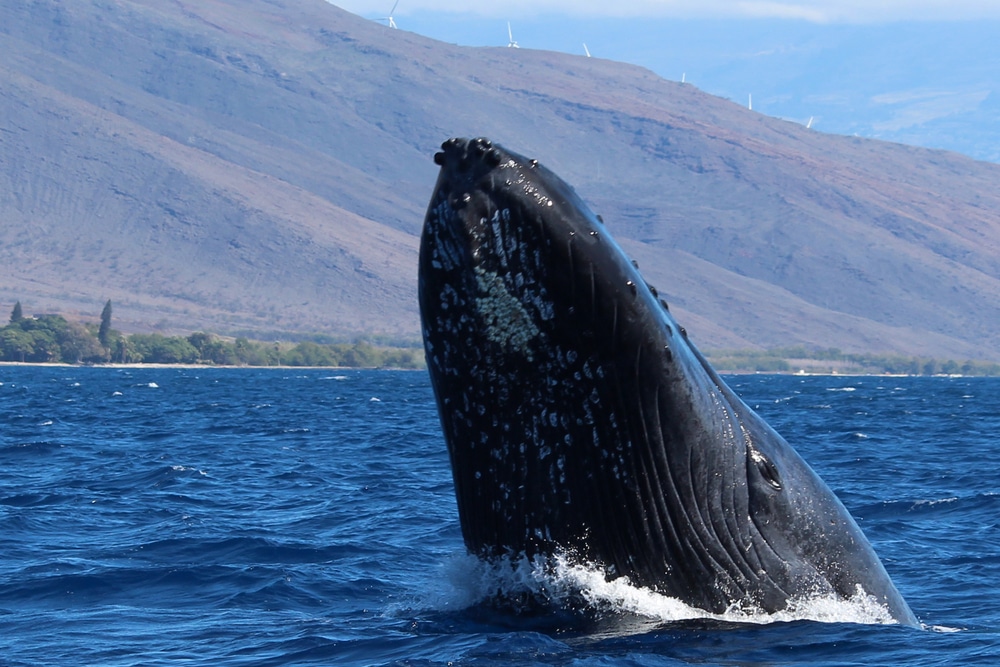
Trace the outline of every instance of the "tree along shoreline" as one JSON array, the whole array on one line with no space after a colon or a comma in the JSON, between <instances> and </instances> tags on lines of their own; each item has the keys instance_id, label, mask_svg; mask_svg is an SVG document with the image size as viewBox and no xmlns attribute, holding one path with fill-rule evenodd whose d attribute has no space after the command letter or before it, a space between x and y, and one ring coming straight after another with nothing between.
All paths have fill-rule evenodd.
<instances>
[{"instance_id":1,"label":"tree along shoreline","mask_svg":"<svg viewBox=\"0 0 1000 667\"><path fill-rule=\"evenodd\" d=\"M102 311L100 324L84 324L69 321L60 315L23 316L19 302L15 305L9 325L0 328L0 361L39 364L57 363L72 364L163 365L249 367L385 368L425 369L423 350L418 344L407 346L378 345L362 338L353 342L283 341L261 341L242 336L228 338L205 332L171 336L160 334L124 334L111 327L112 306L109 300ZM813 374L817 375L1000 376L1000 363L988 361L940 359L893 354L847 353L835 348L811 349L800 347L775 347L767 350L708 350L703 353L719 373Z\"/></svg>"},{"instance_id":2,"label":"tree along shoreline","mask_svg":"<svg viewBox=\"0 0 1000 667\"><path fill-rule=\"evenodd\" d=\"M115 363L124 365L143 364L210 366L385 368L418 369L424 367L423 349L415 345L410 347L378 345L362 339L351 342L300 342L252 340L246 337L226 338L208 332L197 332L189 335L125 334L111 327L112 308L109 300L102 311L100 324L84 324L69 321L57 313L24 317L19 302L15 304L10 323L0 329L0 361L41 364L53 363L94 365Z\"/></svg>"},{"instance_id":3,"label":"tree along shoreline","mask_svg":"<svg viewBox=\"0 0 1000 667\"><path fill-rule=\"evenodd\" d=\"M364 370L389 371L424 371L426 367L365 366L291 366L287 365L273 366L255 366L242 364L226 365L220 365L209 363L120 363L112 362L98 363L32 362L4 361L0 359L0 368L9 367L67 368L68 369L85 368L106 369L110 370L121 369L147 369L151 368L174 369L260 370L264 369L285 370L295 369L300 370L322 370L341 371Z\"/></svg>"},{"instance_id":4,"label":"tree along shoreline","mask_svg":"<svg viewBox=\"0 0 1000 667\"><path fill-rule=\"evenodd\" d=\"M763 350L718 350L705 352L705 356L719 373L763 373L819 375L887 375L910 376L974 376L993 377L1000 376L1000 363L990 361L941 359L928 357L878 353L846 353L836 348L812 349L798 347L780 347Z\"/></svg>"}]
</instances>

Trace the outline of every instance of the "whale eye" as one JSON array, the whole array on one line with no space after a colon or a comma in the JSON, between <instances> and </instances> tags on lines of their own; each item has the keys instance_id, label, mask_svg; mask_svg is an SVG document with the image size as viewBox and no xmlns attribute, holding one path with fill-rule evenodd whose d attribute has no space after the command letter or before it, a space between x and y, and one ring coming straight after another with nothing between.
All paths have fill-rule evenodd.
<instances>
[{"instance_id":1,"label":"whale eye","mask_svg":"<svg viewBox=\"0 0 1000 667\"><path fill-rule=\"evenodd\" d=\"M780 491L783 485L777 467L766 457L752 446L748 446L748 456L755 467L765 481L774 489Z\"/></svg>"}]
</instances>

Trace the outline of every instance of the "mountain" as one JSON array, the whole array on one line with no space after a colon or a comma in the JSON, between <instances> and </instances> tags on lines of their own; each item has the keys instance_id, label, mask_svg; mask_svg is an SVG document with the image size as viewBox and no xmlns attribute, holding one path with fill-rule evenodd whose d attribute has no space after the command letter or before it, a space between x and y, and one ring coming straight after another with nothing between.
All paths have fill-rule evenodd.
<instances>
[{"instance_id":1,"label":"mountain","mask_svg":"<svg viewBox=\"0 0 1000 667\"><path fill-rule=\"evenodd\" d=\"M996 39L1000 21L922 21L861 25L828 25L799 22L762 21L751 31L743 27L740 47L718 50L714 64L689 74L704 90L741 101L752 91L754 108L768 115L794 119L825 131L953 150L981 159L1000 163L1000 79L996 63L1000 61L1000 40ZM737 27L733 21L716 34L722 39L737 37Z\"/></svg>"},{"instance_id":2,"label":"mountain","mask_svg":"<svg viewBox=\"0 0 1000 667\"><path fill-rule=\"evenodd\" d=\"M1000 72L995 64L1000 61L999 19L919 20L915 11L910 20L866 23L829 22L787 18L710 18L648 17L638 21L635 17L524 15L509 15L519 46L584 54L583 42L594 55L645 66L669 80L685 80L710 93L746 105L751 94L754 110L832 133L855 135L960 152L979 159L1000 162ZM505 19L414 8L405 2L395 20L403 28L437 39L471 46L504 45L508 39Z\"/></svg>"},{"instance_id":3,"label":"mountain","mask_svg":"<svg viewBox=\"0 0 1000 667\"><path fill-rule=\"evenodd\" d=\"M796 344L960 358L1000 359L1000 166L951 153L823 133L766 116L633 66L601 59L525 49L457 47L379 25L317 0L220 0L164 3L157 0L0 1L0 303L20 299L27 312L75 312L95 318L106 298L114 302L116 325L124 329L239 330L420 335L415 295L417 236L437 171L430 158L443 138L482 135L542 161L570 182L600 214L701 347L746 347Z\"/></svg>"}]
</instances>

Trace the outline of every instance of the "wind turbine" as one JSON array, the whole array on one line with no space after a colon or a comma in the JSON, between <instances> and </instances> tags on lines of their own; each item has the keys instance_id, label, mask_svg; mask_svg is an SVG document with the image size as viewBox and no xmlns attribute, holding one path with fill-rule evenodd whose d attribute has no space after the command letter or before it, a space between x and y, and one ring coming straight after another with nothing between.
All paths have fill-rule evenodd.
<instances>
[{"instance_id":1,"label":"wind turbine","mask_svg":"<svg viewBox=\"0 0 1000 667\"><path fill-rule=\"evenodd\" d=\"M586 55L586 57L590 58L591 57L591 53L590 53L586 43L583 43L584 50Z\"/></svg>"},{"instance_id":2,"label":"wind turbine","mask_svg":"<svg viewBox=\"0 0 1000 667\"><path fill-rule=\"evenodd\" d=\"M748 94L748 110L752 110L752 94Z\"/></svg>"},{"instance_id":3,"label":"wind turbine","mask_svg":"<svg viewBox=\"0 0 1000 667\"><path fill-rule=\"evenodd\" d=\"M815 118L811 116L808 121L806 125L806 129L811 129L811 125L813 124L814 119Z\"/></svg>"},{"instance_id":4,"label":"wind turbine","mask_svg":"<svg viewBox=\"0 0 1000 667\"><path fill-rule=\"evenodd\" d=\"M388 16L380 19L387 21L388 28L396 29L397 27L394 21L393 16L394 12L398 5L399 1L400 0L396 0Z\"/></svg>"},{"instance_id":5,"label":"wind turbine","mask_svg":"<svg viewBox=\"0 0 1000 667\"><path fill-rule=\"evenodd\" d=\"M520 48L516 41L513 39L511 26L508 20L508 28L509 42L507 46L514 48Z\"/></svg>"}]
</instances>

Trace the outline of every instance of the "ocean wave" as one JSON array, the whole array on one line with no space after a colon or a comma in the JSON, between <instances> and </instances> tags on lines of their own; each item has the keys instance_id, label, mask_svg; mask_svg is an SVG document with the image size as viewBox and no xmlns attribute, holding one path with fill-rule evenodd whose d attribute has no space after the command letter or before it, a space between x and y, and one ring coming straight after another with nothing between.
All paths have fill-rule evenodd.
<instances>
[{"instance_id":1,"label":"ocean wave","mask_svg":"<svg viewBox=\"0 0 1000 667\"><path fill-rule=\"evenodd\" d=\"M888 609L861 589L848 600L829 593L790 600L786 609L772 612L738 604L720 614L693 607L680 600L631 583L626 576L608 580L600 566L576 562L563 554L547 558L508 557L487 561L465 554L449 561L445 579L449 588L437 591L422 602L432 611L458 611L481 605L497 605L521 612L541 607L576 610L606 618L612 616L632 618L632 625L643 629L648 624L634 623L636 617L660 624L702 620L731 624L766 624L799 621L864 624L896 624Z\"/></svg>"},{"instance_id":2,"label":"ocean wave","mask_svg":"<svg viewBox=\"0 0 1000 667\"><path fill-rule=\"evenodd\" d=\"M992 664L997 653L997 515L1000 511L1000 479L993 461L1000 383L906 378L876 384L910 388L900 396L860 383L856 392L826 392L853 382L844 378L740 377L743 388L854 512L903 596L930 631L894 625L863 625L865 601L810 600L778 614L708 614L622 580L607 582L598 570L566 562L544 570L496 571L464 551L448 455L426 374L349 371L337 382L328 369L289 375L287 370L52 369L6 368L0 404L0 662L5 665L162 664L182 661L195 665L445 665L665 665ZM506 590L515 604L535 602L536 609L500 608L496 592ZM67 373L82 386L70 388Z\"/></svg>"}]
</instances>

